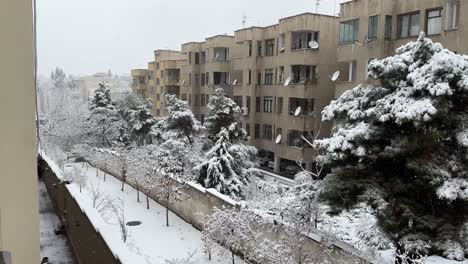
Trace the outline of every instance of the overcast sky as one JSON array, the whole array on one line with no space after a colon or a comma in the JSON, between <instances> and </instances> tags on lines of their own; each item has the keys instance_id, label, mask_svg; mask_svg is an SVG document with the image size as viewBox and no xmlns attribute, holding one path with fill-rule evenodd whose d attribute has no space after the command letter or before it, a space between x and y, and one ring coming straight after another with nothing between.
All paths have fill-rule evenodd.
<instances>
[{"instance_id":1,"label":"overcast sky","mask_svg":"<svg viewBox=\"0 0 468 264\"><path fill-rule=\"evenodd\" d=\"M153 49L179 49L182 43L192 41L202 41L207 37L219 34L233 34L234 30L241 28L243 15L247 16L246 26L265 26L277 23L279 18L306 12L316 12L315 0L175 0L37 0L37 21L39 73L49 75L50 71L57 66L61 67L68 73L80 75L103 72L110 68L113 73L128 74L131 68L146 68L148 62L154 59ZM341 0L322 0L317 12L332 15L340 9L334 5Z\"/></svg>"}]
</instances>

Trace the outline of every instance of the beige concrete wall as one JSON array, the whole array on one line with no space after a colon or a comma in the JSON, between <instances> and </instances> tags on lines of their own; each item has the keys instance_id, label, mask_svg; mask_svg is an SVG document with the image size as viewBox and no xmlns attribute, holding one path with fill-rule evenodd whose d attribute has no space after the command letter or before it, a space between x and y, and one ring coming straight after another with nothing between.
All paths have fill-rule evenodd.
<instances>
[{"instance_id":1,"label":"beige concrete wall","mask_svg":"<svg viewBox=\"0 0 468 264\"><path fill-rule=\"evenodd\" d=\"M0 4L0 34L1 38L0 47L0 75L2 94L0 98L0 169L0 251L10 251L12 256L12 263L17 264L40 263L39 244L39 215L36 158L37 151L35 133L34 66L32 1L2 0Z\"/></svg>"}]
</instances>

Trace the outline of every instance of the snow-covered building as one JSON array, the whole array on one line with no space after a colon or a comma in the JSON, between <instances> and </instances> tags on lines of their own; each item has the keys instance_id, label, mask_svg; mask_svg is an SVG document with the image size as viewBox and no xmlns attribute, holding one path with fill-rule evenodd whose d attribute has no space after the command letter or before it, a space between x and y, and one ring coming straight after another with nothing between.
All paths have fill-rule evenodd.
<instances>
[{"instance_id":1,"label":"snow-covered building","mask_svg":"<svg viewBox=\"0 0 468 264\"><path fill-rule=\"evenodd\" d=\"M338 52L339 67L341 72L340 80L336 85L335 97L339 97L344 91L354 88L358 84L367 82L367 66L369 61L373 59L381 59L395 54L395 49L410 41L414 41L418 37L420 32L424 31L434 42L439 42L446 48L459 53L468 54L468 17L463 15L468 12L468 1L462 0L376 0L353 0L340 4L340 30Z\"/></svg>"}]
</instances>

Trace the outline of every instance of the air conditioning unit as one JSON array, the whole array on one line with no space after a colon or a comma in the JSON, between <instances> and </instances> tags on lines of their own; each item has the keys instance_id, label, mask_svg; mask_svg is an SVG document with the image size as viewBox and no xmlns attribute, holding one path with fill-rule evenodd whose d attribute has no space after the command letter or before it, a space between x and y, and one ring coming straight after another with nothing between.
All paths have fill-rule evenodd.
<instances>
[{"instance_id":1,"label":"air conditioning unit","mask_svg":"<svg viewBox=\"0 0 468 264\"><path fill-rule=\"evenodd\" d=\"M249 113L249 111L248 107L242 107L242 112L244 116L247 116Z\"/></svg>"}]
</instances>

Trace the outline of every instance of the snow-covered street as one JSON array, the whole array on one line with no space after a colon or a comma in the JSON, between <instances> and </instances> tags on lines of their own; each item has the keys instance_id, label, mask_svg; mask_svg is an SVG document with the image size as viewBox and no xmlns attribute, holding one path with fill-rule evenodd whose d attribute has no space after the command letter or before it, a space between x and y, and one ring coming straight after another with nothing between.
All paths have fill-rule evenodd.
<instances>
[{"instance_id":1,"label":"snow-covered street","mask_svg":"<svg viewBox=\"0 0 468 264\"><path fill-rule=\"evenodd\" d=\"M208 256L203 251L203 244L200 232L171 212L169 216L170 220L170 227L166 227L165 208L150 199L150 210L146 209L146 203L144 195L140 192L140 203L137 202L137 191L127 184L121 192L121 182L108 174L104 183L103 178L103 172L99 171L96 177L96 168L89 165L82 169L83 163L76 163L65 167L69 170L72 166L85 172L87 182L82 185L82 193L77 182L66 186L90 218L101 217L101 219L90 219L94 223L100 223L97 227L112 250L118 255L122 262L135 264L144 263L172 263L171 261L186 259L191 256L190 260L200 264L219 263L231 263L230 254L227 250L221 255L214 253L212 261L208 260ZM121 238L121 230L114 216L108 214L105 209L97 210L93 208L92 199L92 190L98 191L102 194L101 199L113 202L123 201L125 222L140 221L140 225L128 226L128 238L124 244ZM239 258L235 263L243 263ZM126 250L122 251L122 245Z\"/></svg>"}]
</instances>

